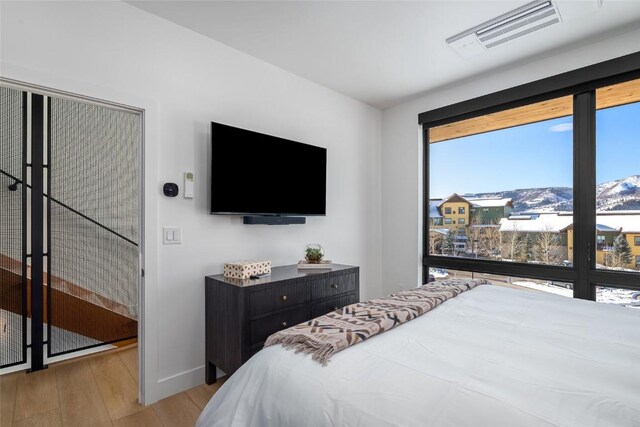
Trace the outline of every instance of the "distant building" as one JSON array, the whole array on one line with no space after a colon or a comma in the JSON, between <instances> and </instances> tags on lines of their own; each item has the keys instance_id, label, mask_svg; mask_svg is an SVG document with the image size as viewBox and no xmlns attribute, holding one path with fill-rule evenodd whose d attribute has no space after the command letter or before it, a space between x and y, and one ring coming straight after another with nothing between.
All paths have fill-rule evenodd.
<instances>
[{"instance_id":1,"label":"distant building","mask_svg":"<svg viewBox=\"0 0 640 427\"><path fill-rule=\"evenodd\" d=\"M432 229L443 225L443 217L439 210L439 206L443 199L431 199L429 202L429 218L430 224Z\"/></svg>"},{"instance_id":2,"label":"distant building","mask_svg":"<svg viewBox=\"0 0 640 427\"><path fill-rule=\"evenodd\" d=\"M498 224L501 219L508 217L511 215L513 208L513 203L511 198L466 198L472 205L470 212L471 212L471 220L473 224Z\"/></svg>"},{"instance_id":3,"label":"distant building","mask_svg":"<svg viewBox=\"0 0 640 427\"><path fill-rule=\"evenodd\" d=\"M430 228L430 252L436 254L441 254L445 253L444 248L444 241L449 233L453 233L454 232L446 228ZM453 253L446 253L449 254L458 255L463 253L466 251L468 238L466 236L455 234L453 242Z\"/></svg>"},{"instance_id":4,"label":"distant building","mask_svg":"<svg viewBox=\"0 0 640 427\"><path fill-rule=\"evenodd\" d=\"M454 194L441 202L437 207L443 219L443 223L442 226L459 235L466 235L465 231L469 223L471 203L457 194Z\"/></svg>"},{"instance_id":5,"label":"distant building","mask_svg":"<svg viewBox=\"0 0 640 427\"><path fill-rule=\"evenodd\" d=\"M631 249L632 259L630 263L624 266L625 268L640 269L640 210L631 210L627 211L614 211L598 212L596 216L596 263L605 266L608 264L608 257L613 251L613 244L615 239L622 234L627 241ZM572 257L573 247L573 226L568 228L568 239L571 243L569 248L569 252Z\"/></svg>"},{"instance_id":6,"label":"distant building","mask_svg":"<svg viewBox=\"0 0 640 427\"><path fill-rule=\"evenodd\" d=\"M507 217L511 214L513 207L512 199L506 198L466 198L455 193L446 199L431 199L429 203L429 216L430 224L437 227L442 226L445 228L458 231L458 234L467 234L463 231L470 225L497 225L501 218Z\"/></svg>"},{"instance_id":7,"label":"distant building","mask_svg":"<svg viewBox=\"0 0 640 427\"><path fill-rule=\"evenodd\" d=\"M470 250L474 251L473 241L469 242L472 237L472 229L476 227L497 227L500 219L511 214L513 207L512 200L505 198L467 198L454 193L447 199L430 199L429 204L429 219L431 229L445 229L456 235L456 252L461 253ZM433 239L439 237L432 234Z\"/></svg>"},{"instance_id":8,"label":"distant building","mask_svg":"<svg viewBox=\"0 0 640 427\"><path fill-rule=\"evenodd\" d=\"M569 212L545 213L517 214L500 220L501 249L503 258L524 261L539 261L548 263L559 264L564 260L568 260L569 244L566 232L573 222L573 214Z\"/></svg>"},{"instance_id":9,"label":"distant building","mask_svg":"<svg viewBox=\"0 0 640 427\"><path fill-rule=\"evenodd\" d=\"M555 213L538 213L513 215L500 221L500 230L503 253L503 258L508 258L513 255L505 243L515 232L520 239L519 249L521 249L523 240L528 236L534 242L542 235L556 235L552 242L555 250L562 252L562 258L573 262L573 212L557 212ZM613 252L613 242L619 235L623 235L631 248L632 261L623 267L633 269L640 269L640 211L609 211L605 212L598 212L596 216L596 263L605 267L609 262L608 256Z\"/></svg>"}]
</instances>

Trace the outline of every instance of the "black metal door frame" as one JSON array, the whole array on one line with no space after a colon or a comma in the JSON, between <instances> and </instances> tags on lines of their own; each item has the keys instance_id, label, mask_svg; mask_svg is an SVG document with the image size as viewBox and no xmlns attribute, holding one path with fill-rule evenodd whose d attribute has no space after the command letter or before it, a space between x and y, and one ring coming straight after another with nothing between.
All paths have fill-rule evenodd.
<instances>
[{"instance_id":1,"label":"black metal door frame","mask_svg":"<svg viewBox=\"0 0 640 427\"><path fill-rule=\"evenodd\" d=\"M43 355L44 341L43 332L44 318L43 296L44 259L47 255L44 251L44 215L43 211L44 205L43 201L44 193L44 122L44 95L31 94L31 163L26 166L31 168L31 301L31 366L28 372L34 372L45 368Z\"/></svg>"}]
</instances>

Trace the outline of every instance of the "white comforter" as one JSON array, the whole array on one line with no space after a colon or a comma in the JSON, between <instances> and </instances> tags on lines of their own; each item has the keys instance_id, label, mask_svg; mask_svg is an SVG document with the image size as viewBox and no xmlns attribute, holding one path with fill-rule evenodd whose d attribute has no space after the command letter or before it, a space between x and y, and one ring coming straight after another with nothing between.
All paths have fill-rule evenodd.
<instances>
[{"instance_id":1,"label":"white comforter","mask_svg":"<svg viewBox=\"0 0 640 427\"><path fill-rule=\"evenodd\" d=\"M501 427L506 426L599 426L640 426L640 310L600 304L534 292L490 286L479 286L452 299L423 316L334 355L326 368L312 361L309 355L296 354L278 345L263 349L238 370L216 393L201 415L197 426L351 426L449 426L453 427L474 426Z\"/></svg>"}]
</instances>

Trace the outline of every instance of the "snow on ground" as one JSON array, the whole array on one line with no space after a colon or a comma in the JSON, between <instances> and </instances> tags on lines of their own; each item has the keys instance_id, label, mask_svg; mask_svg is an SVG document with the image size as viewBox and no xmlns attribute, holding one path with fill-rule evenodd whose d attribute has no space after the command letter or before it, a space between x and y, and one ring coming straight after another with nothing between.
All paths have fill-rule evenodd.
<instances>
[{"instance_id":1,"label":"snow on ground","mask_svg":"<svg viewBox=\"0 0 640 427\"><path fill-rule=\"evenodd\" d=\"M601 287L599 285L596 289L596 301L601 303L612 304L636 308L640 309L640 292L631 290L617 288ZM531 281L517 280L519 281L512 281L511 284L518 286L563 296L573 297L573 290L564 288L559 286L549 285L542 283L538 283Z\"/></svg>"},{"instance_id":2,"label":"snow on ground","mask_svg":"<svg viewBox=\"0 0 640 427\"><path fill-rule=\"evenodd\" d=\"M636 291L617 288L602 287L598 286L596 289L596 301L604 303L622 305L640 309L640 292Z\"/></svg>"},{"instance_id":3,"label":"snow on ground","mask_svg":"<svg viewBox=\"0 0 640 427\"><path fill-rule=\"evenodd\" d=\"M565 288L566 284L557 282L551 285L551 282L532 279L527 279L497 275L451 270L439 269L448 274L449 278L468 278L485 279L497 286L526 289L550 293L562 296L573 297L573 290ZM596 286L596 301L601 303L612 304L623 306L637 308L640 313L640 290L630 290L612 287ZM630 270L633 271L637 273L637 270Z\"/></svg>"},{"instance_id":4,"label":"snow on ground","mask_svg":"<svg viewBox=\"0 0 640 427\"><path fill-rule=\"evenodd\" d=\"M573 290L564 288L558 286L542 284L530 281L525 281L520 280L511 282L514 285L527 288L541 291L558 295L562 296L573 297Z\"/></svg>"}]
</instances>

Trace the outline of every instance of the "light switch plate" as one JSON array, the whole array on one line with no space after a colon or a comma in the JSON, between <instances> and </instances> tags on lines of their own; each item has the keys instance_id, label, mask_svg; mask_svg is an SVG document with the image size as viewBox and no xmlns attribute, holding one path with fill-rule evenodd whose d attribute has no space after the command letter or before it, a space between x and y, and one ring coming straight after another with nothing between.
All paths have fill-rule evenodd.
<instances>
[{"instance_id":1,"label":"light switch plate","mask_svg":"<svg viewBox=\"0 0 640 427\"><path fill-rule=\"evenodd\" d=\"M163 245L177 244L181 244L181 228L177 227L163 227Z\"/></svg>"}]
</instances>

